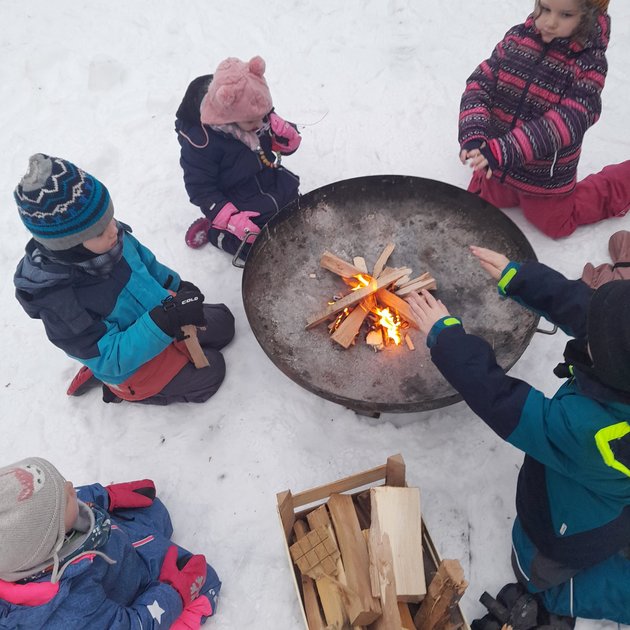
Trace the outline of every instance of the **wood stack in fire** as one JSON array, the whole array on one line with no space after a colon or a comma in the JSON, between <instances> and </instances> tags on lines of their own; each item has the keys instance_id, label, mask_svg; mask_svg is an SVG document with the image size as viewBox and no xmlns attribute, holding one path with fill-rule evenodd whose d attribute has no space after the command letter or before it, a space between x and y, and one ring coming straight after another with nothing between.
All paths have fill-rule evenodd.
<instances>
[{"instance_id":1,"label":"wood stack in fire","mask_svg":"<svg viewBox=\"0 0 630 630\"><path fill-rule=\"evenodd\" d=\"M320 261L320 266L340 276L353 290L345 296L336 296L325 309L308 319L306 328L310 329L330 319L329 330L334 341L346 349L353 344L365 322L367 322L366 342L377 351L392 343L399 345L403 339L411 351L415 348L407 332L409 327L418 328L409 305L403 298L412 292L419 292L423 289L435 290L437 286L434 278L427 272L411 279L412 269L407 267L394 268L385 266L396 246L392 243L387 244L370 273L363 257L355 257L351 263L342 259L330 252L324 251Z\"/></svg>"},{"instance_id":2,"label":"wood stack in fire","mask_svg":"<svg viewBox=\"0 0 630 630\"><path fill-rule=\"evenodd\" d=\"M347 494L331 494L327 502L312 510L294 523L290 553L299 570L304 606L309 630L455 630L460 627L452 614L467 586L460 563L454 559L441 562L427 590L423 554L419 488L380 486L361 492L354 498Z\"/></svg>"}]
</instances>

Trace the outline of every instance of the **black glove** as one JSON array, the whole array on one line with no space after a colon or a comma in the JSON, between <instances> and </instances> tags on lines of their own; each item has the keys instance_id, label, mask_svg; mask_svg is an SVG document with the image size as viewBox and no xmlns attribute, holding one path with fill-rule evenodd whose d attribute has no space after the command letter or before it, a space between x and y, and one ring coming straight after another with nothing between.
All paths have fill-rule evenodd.
<instances>
[{"instance_id":1,"label":"black glove","mask_svg":"<svg viewBox=\"0 0 630 630\"><path fill-rule=\"evenodd\" d=\"M190 324L198 326L204 326L206 322L203 311L203 305L204 295L198 290L194 291L180 291L174 296L170 296L162 301L162 304L151 310L149 314L157 326L168 335L176 338L180 340L184 338L181 328L184 325Z\"/></svg>"},{"instance_id":2,"label":"black glove","mask_svg":"<svg viewBox=\"0 0 630 630\"><path fill-rule=\"evenodd\" d=\"M191 282L183 280L180 280L180 284L178 289L177 291L178 293L184 291L192 291L199 292L200 290L196 285Z\"/></svg>"}]
</instances>

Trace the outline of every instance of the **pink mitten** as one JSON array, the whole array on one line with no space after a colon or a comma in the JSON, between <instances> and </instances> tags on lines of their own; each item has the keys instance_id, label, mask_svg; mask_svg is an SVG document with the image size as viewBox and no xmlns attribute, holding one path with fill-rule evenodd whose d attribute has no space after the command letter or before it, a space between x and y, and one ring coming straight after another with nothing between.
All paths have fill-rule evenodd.
<instances>
[{"instance_id":1,"label":"pink mitten","mask_svg":"<svg viewBox=\"0 0 630 630\"><path fill-rule=\"evenodd\" d=\"M212 606L206 595L202 595L186 606L181 614L175 621L171 627L171 630L199 630L203 619L213 614Z\"/></svg>"},{"instance_id":2,"label":"pink mitten","mask_svg":"<svg viewBox=\"0 0 630 630\"><path fill-rule=\"evenodd\" d=\"M185 608L195 599L199 596L202 587L206 579L206 561L204 556L199 554L185 557L178 559L178 548L173 544L168 550L165 556L159 576L159 581L169 584L180 594Z\"/></svg>"},{"instance_id":3,"label":"pink mitten","mask_svg":"<svg viewBox=\"0 0 630 630\"><path fill-rule=\"evenodd\" d=\"M252 242L255 240L255 236L259 234L260 228L249 219L260 215L260 213L251 211L241 211L231 216L227 225L227 230L232 233L241 240L246 239L245 229L249 229L249 233L247 236L247 242Z\"/></svg>"},{"instance_id":4,"label":"pink mitten","mask_svg":"<svg viewBox=\"0 0 630 630\"><path fill-rule=\"evenodd\" d=\"M285 155L291 154L297 150L301 142L301 137L295 125L289 123L273 112L269 116L270 125L273 136L272 143L272 151L278 151Z\"/></svg>"},{"instance_id":5,"label":"pink mitten","mask_svg":"<svg viewBox=\"0 0 630 630\"><path fill-rule=\"evenodd\" d=\"M231 202L227 202L224 206L215 217L212 222L211 227L221 230L227 229L228 223L231 216L239 212L239 210Z\"/></svg>"}]
</instances>

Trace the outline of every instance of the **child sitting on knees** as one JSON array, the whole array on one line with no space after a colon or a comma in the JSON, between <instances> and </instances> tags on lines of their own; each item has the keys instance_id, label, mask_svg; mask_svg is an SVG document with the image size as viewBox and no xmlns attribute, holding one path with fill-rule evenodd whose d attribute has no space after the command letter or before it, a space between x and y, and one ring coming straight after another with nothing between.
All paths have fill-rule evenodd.
<instances>
[{"instance_id":1,"label":"child sitting on knees","mask_svg":"<svg viewBox=\"0 0 630 630\"><path fill-rule=\"evenodd\" d=\"M10 628L46 628L50 630L116 630L161 627L181 630L198 628L215 610L221 583L203 555L194 555L170 542L173 531L168 511L157 497L153 481L145 480L103 486L98 483L74 489L50 462L40 458L29 458L0 469L0 626Z\"/></svg>"},{"instance_id":2,"label":"child sitting on knees","mask_svg":"<svg viewBox=\"0 0 630 630\"><path fill-rule=\"evenodd\" d=\"M30 158L29 169L15 190L20 217L33 236L26 246L26 254L18 265L14 279L17 299L29 316L42 320L49 340L84 365L71 387L77 394L90 383L103 382L103 399L107 402L125 400L164 405L173 402L204 402L217 391L225 376L225 363L219 350L232 340L234 332L233 316L226 305L203 305L204 296L194 284L182 280L176 272L158 262L153 253L132 236L130 227L116 221L109 193L100 181L64 159L37 154ZM206 327L199 334L199 340L210 365L197 370L183 341L182 324Z\"/></svg>"},{"instance_id":3,"label":"child sitting on knees","mask_svg":"<svg viewBox=\"0 0 630 630\"><path fill-rule=\"evenodd\" d=\"M480 64L469 78L461 102L459 122L460 159L475 170L468 189L499 208L520 207L527 219L548 236L557 238L569 235L579 226L625 215L630 207L630 161L605 167L602 171L576 183L576 175L584 134L599 118L601 111L601 95L607 72L606 51L610 34L610 19L607 13L608 0L536 0L534 11L524 23L511 28L489 58Z\"/></svg>"},{"instance_id":4,"label":"child sitting on knees","mask_svg":"<svg viewBox=\"0 0 630 630\"><path fill-rule=\"evenodd\" d=\"M183 170L185 186L191 202L200 208L204 216L193 223L186 233L186 243L193 248L199 248L209 241L218 248L234 254L243 240L251 243L264 225L280 210L298 197L299 177L279 164L281 155L290 155L299 147L301 139L296 126L283 120L275 113L270 92L264 76L265 62L261 57L254 57L248 63L232 57L221 62L213 75L201 76L192 81L177 112L175 127L181 147L180 163Z\"/></svg>"},{"instance_id":5,"label":"child sitting on knees","mask_svg":"<svg viewBox=\"0 0 630 630\"><path fill-rule=\"evenodd\" d=\"M512 563L517 579L550 614L610 620L630 624L630 352L630 280L612 281L594 291L580 280L570 280L539 262L514 263L499 253L479 247L471 248L483 268L498 284L499 293L539 313L574 338L567 343L564 360L553 372L565 382L551 399L522 380L508 376L497 363L493 349L487 341L465 331L462 321L450 315L446 306L425 291L422 296L415 294L409 300L436 367L476 414L503 439L525 453L516 488L516 517L512 531L513 550ZM518 589L507 587L500 595L517 594L506 597L517 605Z\"/></svg>"}]
</instances>

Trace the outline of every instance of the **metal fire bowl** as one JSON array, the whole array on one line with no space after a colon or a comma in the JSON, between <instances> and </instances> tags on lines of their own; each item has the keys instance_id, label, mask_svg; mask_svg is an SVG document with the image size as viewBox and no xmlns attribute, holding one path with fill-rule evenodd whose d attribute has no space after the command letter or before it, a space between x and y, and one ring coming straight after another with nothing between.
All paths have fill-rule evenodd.
<instances>
[{"instance_id":1,"label":"metal fire bowl","mask_svg":"<svg viewBox=\"0 0 630 630\"><path fill-rule=\"evenodd\" d=\"M389 240L397 245L387 265L412 268L412 278L429 271L439 284L435 294L453 314L461 318L467 331L482 337L493 346L499 364L507 370L520 358L535 331L539 318L510 300L499 299L495 283L486 274L467 248L471 243L503 253L512 260L537 260L532 247L519 229L503 212L472 194L451 185L417 177L386 175L342 180L307 193L273 219L260 234L249 253L243 273L242 288L245 311L256 338L273 363L292 380L317 395L362 413L423 411L450 405L462 399L433 366L423 335L415 329L410 332L416 350L410 351L407 346L389 346L377 353L360 338L347 351L330 339L326 323L305 331L307 319L324 309L333 296L349 292L340 278L319 266L320 257L326 249L351 263L354 256L364 256L370 270Z\"/></svg>"}]
</instances>

